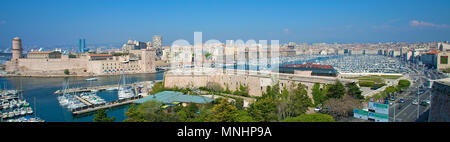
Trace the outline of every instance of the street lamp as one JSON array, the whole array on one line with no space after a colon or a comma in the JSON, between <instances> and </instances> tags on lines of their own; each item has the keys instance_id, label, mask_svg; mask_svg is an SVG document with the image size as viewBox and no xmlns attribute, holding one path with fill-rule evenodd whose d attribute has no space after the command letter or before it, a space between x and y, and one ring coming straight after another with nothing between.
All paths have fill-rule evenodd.
<instances>
[{"instance_id":1,"label":"street lamp","mask_svg":"<svg viewBox=\"0 0 450 142\"><path fill-rule=\"evenodd\" d=\"M419 109L420 105L419 100L420 89L419 87L417 94L417 120L419 117Z\"/></svg>"}]
</instances>

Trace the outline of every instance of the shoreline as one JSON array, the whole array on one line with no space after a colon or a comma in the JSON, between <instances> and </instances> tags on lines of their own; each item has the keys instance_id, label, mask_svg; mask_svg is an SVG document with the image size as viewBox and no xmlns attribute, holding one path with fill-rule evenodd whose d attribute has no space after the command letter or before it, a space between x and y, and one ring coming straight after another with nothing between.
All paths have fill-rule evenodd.
<instances>
[{"instance_id":1,"label":"shoreline","mask_svg":"<svg viewBox=\"0 0 450 142\"><path fill-rule=\"evenodd\" d=\"M15 77L25 77L42 78L52 78L69 77L97 77L112 76L123 75L121 74L117 74L99 75L24 75L6 74L2 74L1 73L0 78ZM125 75L129 75L146 74L154 74L162 72L166 72L164 71L155 71L157 72L141 73L125 73Z\"/></svg>"}]
</instances>

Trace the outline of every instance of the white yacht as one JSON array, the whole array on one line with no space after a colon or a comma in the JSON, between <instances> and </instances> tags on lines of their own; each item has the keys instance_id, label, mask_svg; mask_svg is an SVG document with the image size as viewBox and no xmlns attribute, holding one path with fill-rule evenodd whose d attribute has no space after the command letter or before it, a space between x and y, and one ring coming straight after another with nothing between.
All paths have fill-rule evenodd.
<instances>
[{"instance_id":1,"label":"white yacht","mask_svg":"<svg viewBox=\"0 0 450 142\"><path fill-rule=\"evenodd\" d=\"M97 78L90 78L86 79L86 81L97 81L99 79Z\"/></svg>"}]
</instances>

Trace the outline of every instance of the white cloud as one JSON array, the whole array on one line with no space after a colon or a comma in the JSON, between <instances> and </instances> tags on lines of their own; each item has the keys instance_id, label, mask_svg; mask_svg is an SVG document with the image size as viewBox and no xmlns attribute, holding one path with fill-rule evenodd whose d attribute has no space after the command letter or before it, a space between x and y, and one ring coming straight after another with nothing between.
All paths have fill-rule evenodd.
<instances>
[{"instance_id":1,"label":"white cloud","mask_svg":"<svg viewBox=\"0 0 450 142\"><path fill-rule=\"evenodd\" d=\"M415 20L411 20L413 21L410 21L410 25L414 27L427 27L442 28L450 28L450 26L445 24L436 24L428 22Z\"/></svg>"}]
</instances>

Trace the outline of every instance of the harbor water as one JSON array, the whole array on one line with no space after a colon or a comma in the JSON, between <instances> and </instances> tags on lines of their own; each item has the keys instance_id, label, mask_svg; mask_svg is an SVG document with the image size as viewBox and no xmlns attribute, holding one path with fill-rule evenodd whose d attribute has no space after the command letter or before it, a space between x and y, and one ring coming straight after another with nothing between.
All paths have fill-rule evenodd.
<instances>
[{"instance_id":1,"label":"harbor water","mask_svg":"<svg viewBox=\"0 0 450 142\"><path fill-rule=\"evenodd\" d=\"M85 114L78 116L73 116L71 112L58 104L57 96L52 93L63 88L63 82L68 79L70 84L69 88L79 87L83 87L105 85L117 85L120 78L119 74L118 76L99 76L97 81L86 81L87 77L57 77L53 78L29 77L4 77L0 78L0 89L16 89L23 90L23 97L30 103L36 114L36 116L48 122L92 122L94 117L92 113ZM143 81L163 80L163 72L158 73L144 74L127 75L127 83L131 83ZM108 117L114 116L116 122L120 122L127 118L125 114L129 106L129 105L122 106L107 110ZM97 92L97 95L108 102L118 99L117 91L106 91ZM33 102L35 98L36 102Z\"/></svg>"}]
</instances>

